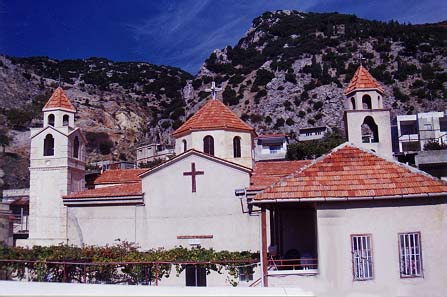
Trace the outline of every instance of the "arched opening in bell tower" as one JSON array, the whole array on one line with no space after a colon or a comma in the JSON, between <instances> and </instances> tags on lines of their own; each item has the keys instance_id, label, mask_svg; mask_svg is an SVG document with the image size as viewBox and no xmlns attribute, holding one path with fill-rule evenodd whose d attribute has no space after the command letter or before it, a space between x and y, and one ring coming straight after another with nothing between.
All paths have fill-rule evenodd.
<instances>
[{"instance_id":1,"label":"arched opening in bell tower","mask_svg":"<svg viewBox=\"0 0 447 297\"><path fill-rule=\"evenodd\" d=\"M371 98L370 96L365 94L364 96L363 94L362 101L362 105L363 109L372 109L372 103Z\"/></svg>"},{"instance_id":2,"label":"arched opening in bell tower","mask_svg":"<svg viewBox=\"0 0 447 297\"><path fill-rule=\"evenodd\" d=\"M378 126L377 125L374 120L371 116L366 116L361 126L362 142L365 143L375 143L379 142Z\"/></svg>"}]
</instances>

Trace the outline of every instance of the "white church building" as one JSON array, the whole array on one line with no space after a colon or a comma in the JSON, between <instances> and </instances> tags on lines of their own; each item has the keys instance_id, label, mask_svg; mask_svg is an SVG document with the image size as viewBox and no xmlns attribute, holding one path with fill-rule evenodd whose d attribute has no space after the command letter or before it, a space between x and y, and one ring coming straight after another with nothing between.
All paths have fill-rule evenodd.
<instances>
[{"instance_id":1,"label":"white church building","mask_svg":"<svg viewBox=\"0 0 447 297\"><path fill-rule=\"evenodd\" d=\"M44 127L32 131L30 203L30 238L17 243L21 245L49 245L62 243L82 246L113 244L117 239L135 242L144 249L163 247L194 246L234 251L260 251L262 284L266 286L300 287L319 296L436 296L447 291L447 258L443 255L447 248L447 184L422 172L391 159L390 111L383 108L384 89L361 65L345 91L345 124L349 142L338 147L328 154L312 161L254 161L253 151L256 132L220 101L215 99L208 100L202 108L173 133L176 157L152 169L108 170L95 181L95 189L83 189L85 146L85 138L74 124L75 109L61 88L57 89L44 108Z\"/></svg>"}]
</instances>

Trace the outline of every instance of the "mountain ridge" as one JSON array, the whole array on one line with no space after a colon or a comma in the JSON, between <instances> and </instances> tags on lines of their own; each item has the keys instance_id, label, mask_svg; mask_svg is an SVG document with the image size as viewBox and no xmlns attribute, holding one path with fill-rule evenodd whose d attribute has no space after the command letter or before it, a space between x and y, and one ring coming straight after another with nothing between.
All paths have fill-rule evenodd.
<instances>
[{"instance_id":1,"label":"mountain ridge","mask_svg":"<svg viewBox=\"0 0 447 297\"><path fill-rule=\"evenodd\" d=\"M55 87L61 85L78 110L76 124L84 129L89 140L88 160L114 159L133 160L135 153L134 149L139 143L150 142L172 143L171 133L202 106L209 94L205 90L214 79L223 89L217 96L245 121L256 128L259 133L288 133L293 140L300 127L325 126L344 129L342 124L344 89L361 62L385 88L384 105L392 110L392 115L447 109L447 21L434 24L414 25L365 20L352 15L332 13L307 13L295 11L275 11L266 13L254 19L252 25L236 45L214 50L203 64L196 77L176 67L159 66L144 62L115 62L102 58L59 60L42 57L21 58L0 56L0 87L5 91L0 94L0 125L7 127L13 137L10 149L24 156L28 154L27 128L41 125L41 108Z\"/></svg>"}]
</instances>

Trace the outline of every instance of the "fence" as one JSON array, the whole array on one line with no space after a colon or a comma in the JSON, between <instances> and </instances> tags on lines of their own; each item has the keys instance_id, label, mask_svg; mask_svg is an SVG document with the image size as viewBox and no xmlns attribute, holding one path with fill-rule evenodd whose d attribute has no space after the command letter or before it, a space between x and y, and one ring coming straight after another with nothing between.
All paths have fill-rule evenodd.
<instances>
[{"instance_id":1,"label":"fence","mask_svg":"<svg viewBox=\"0 0 447 297\"><path fill-rule=\"evenodd\" d=\"M254 269L258 264L258 260L233 260L221 261L199 262L158 261L148 262L113 262L51 261L27 260L12 260L0 259L0 279L5 280L19 280L49 282L80 283L111 284L118 284L158 286L163 277L169 277L173 266L176 270L177 276L188 267L205 268L206 274L215 271L221 275L225 270L228 276L232 277L232 284L236 285L240 274L248 275L254 273Z\"/></svg>"}]
</instances>

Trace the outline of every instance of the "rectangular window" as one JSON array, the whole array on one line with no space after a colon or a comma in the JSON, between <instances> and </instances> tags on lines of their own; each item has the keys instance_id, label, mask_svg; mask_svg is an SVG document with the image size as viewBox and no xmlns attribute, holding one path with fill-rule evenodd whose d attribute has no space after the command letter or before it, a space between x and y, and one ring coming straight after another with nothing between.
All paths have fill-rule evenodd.
<instances>
[{"instance_id":1,"label":"rectangular window","mask_svg":"<svg viewBox=\"0 0 447 297\"><path fill-rule=\"evenodd\" d=\"M402 278L409 277L422 277L422 256L421 249L420 232L413 232L411 233L400 233L399 236L400 265L400 273Z\"/></svg>"},{"instance_id":2,"label":"rectangular window","mask_svg":"<svg viewBox=\"0 0 447 297\"><path fill-rule=\"evenodd\" d=\"M352 255L353 267L353 280L364 280L373 279L373 267L372 246L372 242L371 235L367 234L365 235L352 235L351 238Z\"/></svg>"},{"instance_id":3,"label":"rectangular window","mask_svg":"<svg viewBox=\"0 0 447 297\"><path fill-rule=\"evenodd\" d=\"M206 287L206 270L205 268L193 265L188 265L186 268L186 286Z\"/></svg>"}]
</instances>

